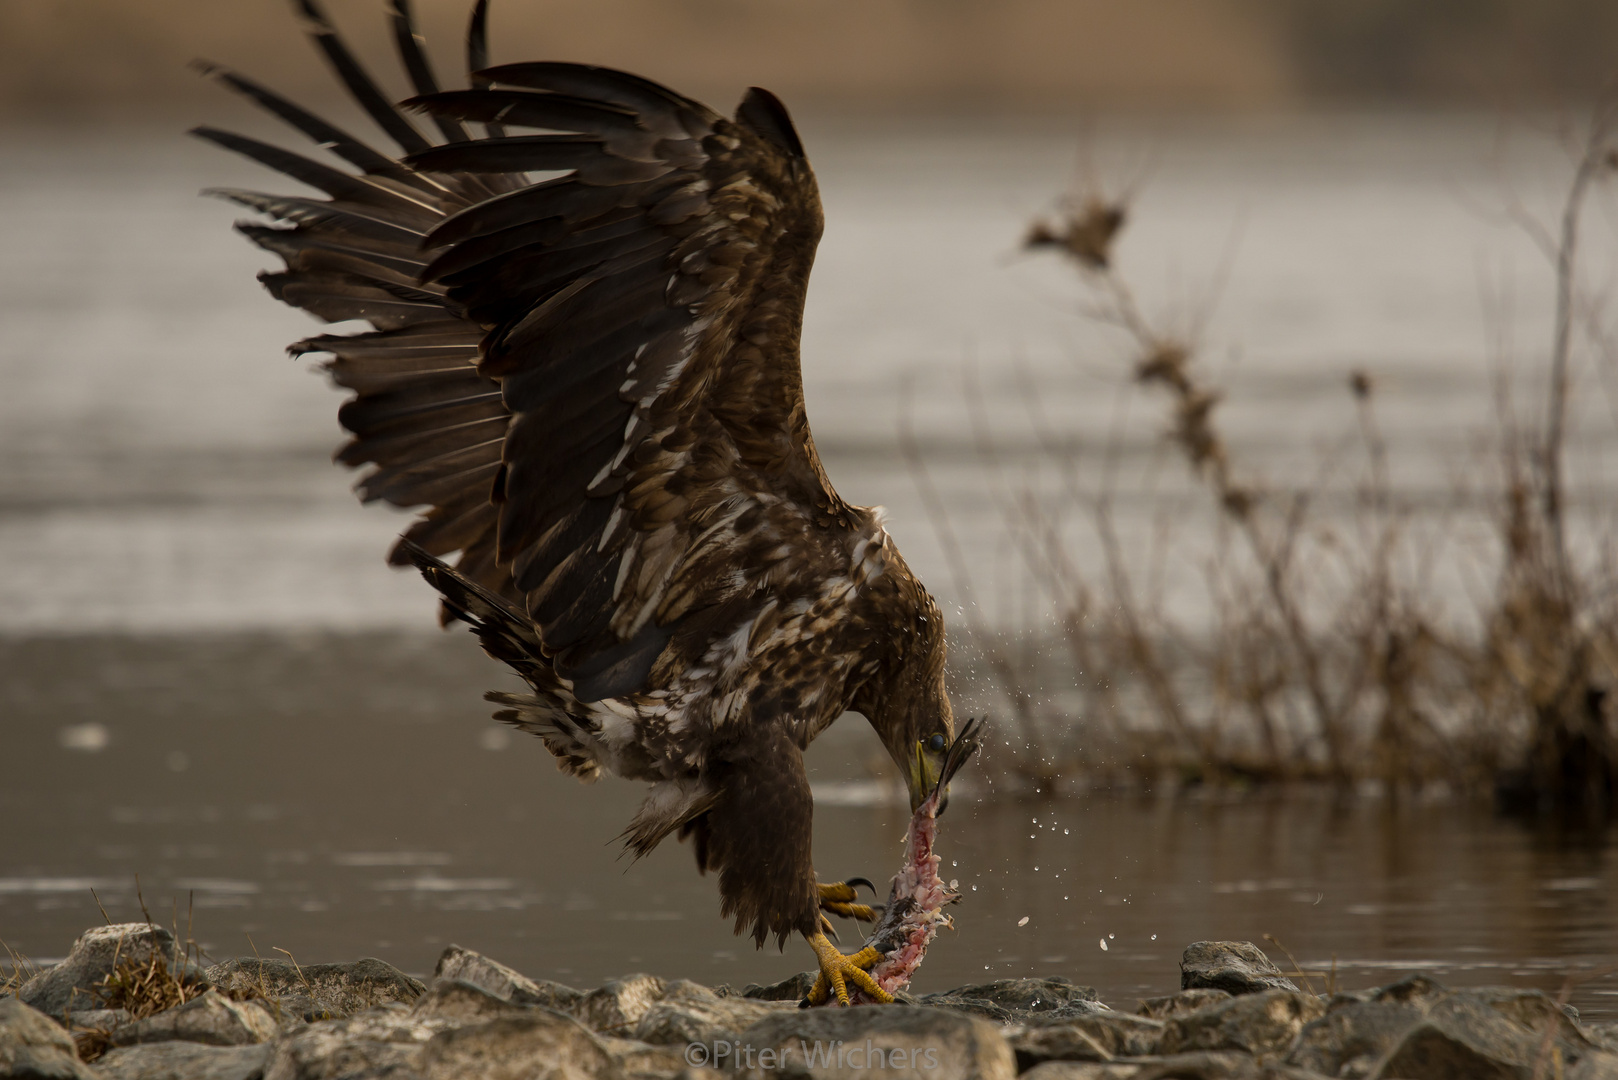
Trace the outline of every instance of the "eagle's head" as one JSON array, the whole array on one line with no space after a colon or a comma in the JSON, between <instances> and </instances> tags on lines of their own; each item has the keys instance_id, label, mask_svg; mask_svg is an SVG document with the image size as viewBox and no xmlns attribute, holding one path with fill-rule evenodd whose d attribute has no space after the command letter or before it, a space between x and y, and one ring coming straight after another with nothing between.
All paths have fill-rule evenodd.
<instances>
[{"instance_id":1,"label":"eagle's head","mask_svg":"<svg viewBox=\"0 0 1618 1080\"><path fill-rule=\"evenodd\" d=\"M932 793L942 775L947 751L955 738L954 716L945 684L945 636L942 616L936 603L894 552L886 579L876 597L881 629L876 646L882 657L873 675L857 692L854 707L869 719L906 781L912 812Z\"/></svg>"}]
</instances>

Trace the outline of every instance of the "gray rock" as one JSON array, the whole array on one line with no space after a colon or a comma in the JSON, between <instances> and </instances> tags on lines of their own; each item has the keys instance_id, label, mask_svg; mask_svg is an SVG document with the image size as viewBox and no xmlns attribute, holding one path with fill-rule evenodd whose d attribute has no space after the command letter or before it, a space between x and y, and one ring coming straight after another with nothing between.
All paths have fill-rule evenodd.
<instances>
[{"instance_id":1,"label":"gray rock","mask_svg":"<svg viewBox=\"0 0 1618 1080\"><path fill-rule=\"evenodd\" d=\"M667 984L661 998L647 1010L633 1028L633 1038L650 1045L683 1046L692 1043L712 1044L715 1040L736 1035L775 1012L797 1008L794 1001L767 1001L733 997L720 997L714 991L693 982L682 980Z\"/></svg>"},{"instance_id":2,"label":"gray rock","mask_svg":"<svg viewBox=\"0 0 1618 1080\"><path fill-rule=\"evenodd\" d=\"M515 1003L493 993L481 986L462 980L447 981L435 981L435 985L411 1006L411 1010L417 1017L442 1019L462 1024L475 1023L525 1014L534 1007Z\"/></svg>"},{"instance_id":3,"label":"gray rock","mask_svg":"<svg viewBox=\"0 0 1618 1080\"><path fill-rule=\"evenodd\" d=\"M0 998L0 1076L44 1080L90 1080L95 1074L78 1059L72 1036L50 1018L13 997Z\"/></svg>"},{"instance_id":4,"label":"gray rock","mask_svg":"<svg viewBox=\"0 0 1618 1080\"><path fill-rule=\"evenodd\" d=\"M891 1005L782 1011L748 1028L736 1041L753 1064L740 1072L758 1078L778 1077L783 1066L815 1077L860 1080L906 1072L933 1080L1009 1080L1017 1074L1012 1050L995 1025L961 1012L922 1006ZM761 1056L766 1050L776 1059L773 1067ZM884 1057L882 1067L872 1060L878 1052ZM843 1061L837 1061L838 1043L842 1043ZM804 1061L805 1048L816 1060ZM728 1071L730 1064L717 1062Z\"/></svg>"},{"instance_id":5,"label":"gray rock","mask_svg":"<svg viewBox=\"0 0 1618 1080\"><path fill-rule=\"evenodd\" d=\"M1057 1060L1104 1062L1120 1057L1141 1057L1157 1053L1165 1025L1162 1021L1113 1012L1071 1017L1042 1017L1006 1033L1017 1059L1018 1070L1026 1070L1046 1061Z\"/></svg>"},{"instance_id":6,"label":"gray rock","mask_svg":"<svg viewBox=\"0 0 1618 1080\"><path fill-rule=\"evenodd\" d=\"M16 997L24 1003L53 1017L61 1017L67 1012L99 1007L100 1001L93 991L113 970L115 962L127 960L141 964L149 963L154 953L173 970L177 956L174 936L165 928L145 923L130 923L95 927L82 934L63 961L31 978L18 989ZM187 982L205 982L203 971L180 956L176 976Z\"/></svg>"},{"instance_id":7,"label":"gray rock","mask_svg":"<svg viewBox=\"0 0 1618 1080\"><path fill-rule=\"evenodd\" d=\"M1423 1010L1416 1005L1395 1000L1359 1000L1339 998L1330 1003L1324 1016L1305 1024L1286 1059L1286 1063L1331 1076L1364 1076L1405 1034L1423 1020Z\"/></svg>"},{"instance_id":8,"label":"gray rock","mask_svg":"<svg viewBox=\"0 0 1618 1080\"><path fill-rule=\"evenodd\" d=\"M1464 1034L1444 1025L1423 1021L1407 1031L1396 1046L1367 1075L1390 1080L1519 1080L1526 1075L1527 1059L1521 1052L1510 1052L1508 1061L1499 1058L1500 1046L1478 1046Z\"/></svg>"},{"instance_id":9,"label":"gray rock","mask_svg":"<svg viewBox=\"0 0 1618 1080\"><path fill-rule=\"evenodd\" d=\"M777 983L768 985L747 984L740 993L742 997L759 1000L774 1001L800 1001L808 994L818 977L818 971L811 970L799 973Z\"/></svg>"},{"instance_id":10,"label":"gray rock","mask_svg":"<svg viewBox=\"0 0 1618 1080\"><path fill-rule=\"evenodd\" d=\"M279 1034L280 1026L265 1004L257 1000L238 1002L222 994L216 989L210 989L201 995L178 1006L111 1029L109 1040L116 1047L177 1040L219 1046L241 1046L267 1042Z\"/></svg>"},{"instance_id":11,"label":"gray rock","mask_svg":"<svg viewBox=\"0 0 1618 1080\"><path fill-rule=\"evenodd\" d=\"M1436 1003L1451 995L1451 991L1444 985L1422 975L1410 975L1384 987L1377 988L1360 995L1364 1000L1374 1002L1408 1004L1420 1010L1423 1015Z\"/></svg>"},{"instance_id":12,"label":"gray rock","mask_svg":"<svg viewBox=\"0 0 1618 1080\"><path fill-rule=\"evenodd\" d=\"M96 1064L95 1075L106 1080L260 1080L271 1049L267 1045L213 1046L190 1042L169 1042L115 1048L107 1052Z\"/></svg>"},{"instance_id":13,"label":"gray rock","mask_svg":"<svg viewBox=\"0 0 1618 1080\"><path fill-rule=\"evenodd\" d=\"M1562 1074L1565 1080L1618 1080L1618 1054L1601 1051L1594 1051L1581 1058L1572 1066L1564 1069ZM1547 1073L1552 1077L1557 1075L1554 1066Z\"/></svg>"},{"instance_id":14,"label":"gray rock","mask_svg":"<svg viewBox=\"0 0 1618 1080\"><path fill-rule=\"evenodd\" d=\"M451 944L441 955L434 973L434 980L462 980L479 986L497 996L520 1005L539 1005L567 1011L585 996L582 992L558 983L532 979L476 952Z\"/></svg>"},{"instance_id":15,"label":"gray rock","mask_svg":"<svg viewBox=\"0 0 1618 1080\"><path fill-rule=\"evenodd\" d=\"M1039 979L1010 979L966 986L945 992L926 995L916 998L917 1004L962 1011L1003 1023L1028 1019L1042 1014L1074 1015L1105 1010L1093 988L1074 984L1068 979L1059 976Z\"/></svg>"},{"instance_id":16,"label":"gray rock","mask_svg":"<svg viewBox=\"0 0 1618 1080\"><path fill-rule=\"evenodd\" d=\"M98 1029L108 1031L122 1024L129 1023L133 1016L125 1009L93 1009L72 1011L66 1014L66 1027L71 1032L85 1031Z\"/></svg>"},{"instance_id":17,"label":"gray rock","mask_svg":"<svg viewBox=\"0 0 1618 1080\"><path fill-rule=\"evenodd\" d=\"M224 990L249 993L258 992L279 1002L283 1010L310 1020L345 1017L371 1007L392 1002L410 1004L426 990L424 984L377 958L364 958L350 963L301 965L285 960L264 960L253 956L228 960L207 970L208 980Z\"/></svg>"},{"instance_id":18,"label":"gray rock","mask_svg":"<svg viewBox=\"0 0 1618 1080\"><path fill-rule=\"evenodd\" d=\"M413 1072L427 1080L528 1080L537 1076L550 1080L592 1080L619 1075L619 1066L603 1043L575 1019L542 1007L533 1007L524 1015L512 1016L438 1033L420 1049Z\"/></svg>"},{"instance_id":19,"label":"gray rock","mask_svg":"<svg viewBox=\"0 0 1618 1080\"><path fill-rule=\"evenodd\" d=\"M1587 1038L1577 1021L1576 1010L1571 1012L1541 991L1494 987L1460 989L1432 1009L1435 1014L1442 1014L1451 1009L1459 1008L1461 1001L1489 1008L1518 1025L1542 1036L1548 1025L1557 1029L1556 1040L1577 1055L1599 1045Z\"/></svg>"},{"instance_id":20,"label":"gray rock","mask_svg":"<svg viewBox=\"0 0 1618 1080\"><path fill-rule=\"evenodd\" d=\"M1228 1001L1166 1020L1161 1043L1161 1053L1170 1054L1198 1051L1234 1050L1254 1055L1261 1063L1286 1054L1306 1024L1321 1017L1325 1011L1325 1002L1315 996L1287 990L1268 990L1261 993L1243 995Z\"/></svg>"},{"instance_id":21,"label":"gray rock","mask_svg":"<svg viewBox=\"0 0 1618 1080\"><path fill-rule=\"evenodd\" d=\"M1581 1029L1587 1038L1596 1045L1609 1052L1618 1053L1618 1022L1602 1022L1581 1025Z\"/></svg>"},{"instance_id":22,"label":"gray rock","mask_svg":"<svg viewBox=\"0 0 1618 1080\"><path fill-rule=\"evenodd\" d=\"M1142 1000L1135 1014L1146 1018L1162 1020L1192 1012L1230 999L1233 995L1223 990L1199 988L1188 990L1183 990L1176 994Z\"/></svg>"},{"instance_id":23,"label":"gray rock","mask_svg":"<svg viewBox=\"0 0 1618 1080\"><path fill-rule=\"evenodd\" d=\"M1555 1051L1567 1066L1600 1052L1555 1002L1540 992L1500 988L1458 990L1430 1005L1423 1022L1407 1030L1369 1074L1380 1077L1475 1075L1481 1077L1528 1075L1543 1052Z\"/></svg>"},{"instance_id":24,"label":"gray rock","mask_svg":"<svg viewBox=\"0 0 1618 1080\"><path fill-rule=\"evenodd\" d=\"M1181 985L1183 990L1207 988L1223 990L1233 995L1251 994L1273 989L1297 991L1298 987L1283 975L1264 953L1250 942L1220 942L1205 941L1193 943L1185 949L1181 962Z\"/></svg>"},{"instance_id":25,"label":"gray rock","mask_svg":"<svg viewBox=\"0 0 1618 1080\"><path fill-rule=\"evenodd\" d=\"M631 1080L669 1080L690 1071L685 1056L686 1046L651 1045L641 1041L610 1036L596 1036L612 1057L617 1074ZM696 1080L693 1076L681 1080Z\"/></svg>"},{"instance_id":26,"label":"gray rock","mask_svg":"<svg viewBox=\"0 0 1618 1080\"><path fill-rule=\"evenodd\" d=\"M635 974L612 980L586 994L566 1011L593 1031L626 1036L663 994L665 983L660 977L643 974Z\"/></svg>"},{"instance_id":27,"label":"gray rock","mask_svg":"<svg viewBox=\"0 0 1618 1080\"><path fill-rule=\"evenodd\" d=\"M1548 1030L1552 1047L1566 1065L1602 1058L1599 1044L1544 993L1506 988L1451 990L1425 977L1412 976L1383 988L1332 998L1323 1017L1304 1026L1286 1062L1330 1075L1350 1077L1381 1076L1517 1075L1533 1069Z\"/></svg>"},{"instance_id":28,"label":"gray rock","mask_svg":"<svg viewBox=\"0 0 1618 1080\"><path fill-rule=\"evenodd\" d=\"M402 1003L388 1003L344 1019L314 1023L296 1029L273 1042L263 1080L341 1080L361 1077L386 1076L393 1080L411 1080L420 1076L418 1065L423 1046L436 1035L460 1026L456 1021L440 1017L418 1016Z\"/></svg>"},{"instance_id":29,"label":"gray rock","mask_svg":"<svg viewBox=\"0 0 1618 1080\"><path fill-rule=\"evenodd\" d=\"M1178 1080L1325 1080L1315 1074L1287 1067L1261 1066L1249 1056L1233 1052L1202 1052L1164 1056L1145 1061L1119 1061L1104 1063L1085 1063L1058 1061L1044 1063L1023 1074L1018 1080L1158 1080L1163 1077Z\"/></svg>"}]
</instances>

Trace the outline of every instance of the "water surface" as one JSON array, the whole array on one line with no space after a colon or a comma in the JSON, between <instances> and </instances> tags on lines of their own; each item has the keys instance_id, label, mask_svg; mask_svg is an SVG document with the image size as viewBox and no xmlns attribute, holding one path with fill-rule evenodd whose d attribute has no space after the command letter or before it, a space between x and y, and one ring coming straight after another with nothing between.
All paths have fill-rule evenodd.
<instances>
[{"instance_id":1,"label":"water surface","mask_svg":"<svg viewBox=\"0 0 1618 1080\"><path fill-rule=\"evenodd\" d=\"M715 883L695 873L689 850L672 841L638 864L621 858L613 841L642 797L637 786L610 779L588 787L558 773L537 739L510 736L489 720L480 690L508 684L462 633L447 635L222 635L144 639L65 637L0 644L6 782L0 789L0 938L34 957L60 956L80 930L99 921L92 887L115 918L136 918L135 874L153 914L167 921L195 896L195 934L216 957L287 948L305 963L375 955L419 974L449 941L477 949L531 974L586 987L634 969L714 983L771 982L808 965L802 944L757 952L719 919ZM1618 961L1618 863L1611 837L1537 837L1468 807L1319 797L1091 797L1038 801L989 799L980 787L957 793L941 825L940 854L964 893L955 932L940 935L915 984L925 992L991 977L1057 973L1096 987L1116 1007L1177 988L1179 951L1193 939L1252 939L1285 964L1263 934L1279 937L1306 970L1337 970L1338 986L1364 988L1415 970L1458 985L1488 983L1558 989L1565 974ZM811 749L817 870L886 881L898 865L907 809L871 798L879 745L862 718L846 716ZM1618 1017L1618 987L1597 981L1580 987L1572 1000L1592 1017Z\"/></svg>"}]
</instances>

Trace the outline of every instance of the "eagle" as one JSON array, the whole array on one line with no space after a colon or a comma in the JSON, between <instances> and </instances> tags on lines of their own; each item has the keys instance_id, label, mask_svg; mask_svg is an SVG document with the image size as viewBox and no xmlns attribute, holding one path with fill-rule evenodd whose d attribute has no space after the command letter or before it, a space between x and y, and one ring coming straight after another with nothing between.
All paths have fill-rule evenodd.
<instances>
[{"instance_id":1,"label":"eagle","mask_svg":"<svg viewBox=\"0 0 1618 1080\"><path fill-rule=\"evenodd\" d=\"M945 631L938 605L902 559L877 509L844 502L823 470L805 414L799 347L806 288L824 219L815 178L787 108L768 90L750 88L731 118L645 78L603 67L564 62L488 63L486 0L474 4L467 40L468 89L440 89L406 0L389 0L392 35L415 96L395 105L356 59L317 0L294 0L295 10L342 84L398 150L380 150L236 72L206 64L202 71L304 134L330 157L323 160L209 126L192 133L298 181L324 197L211 190L259 214L236 229L285 264L259 278L274 297L330 323L368 323L362 332L317 334L290 346L292 355L321 354L332 382L352 392L338 414L350 437L335 459L363 472L357 495L420 511L388 556L393 565L415 565L441 596L441 623L468 623L485 650L523 678L528 694L489 693L501 720L540 737L563 771L588 782L606 773L652 785L621 839L638 858L672 835L692 844L699 871L716 873L723 914L758 945L803 936L819 963L809 1001L848 1003L850 989L891 1001L869 975L876 949L845 954L828 939L829 915L874 919L849 882L819 882L811 860L813 802L802 753L843 712L864 714L904 777L914 811L938 784L956 730L945 682Z\"/></svg>"}]
</instances>

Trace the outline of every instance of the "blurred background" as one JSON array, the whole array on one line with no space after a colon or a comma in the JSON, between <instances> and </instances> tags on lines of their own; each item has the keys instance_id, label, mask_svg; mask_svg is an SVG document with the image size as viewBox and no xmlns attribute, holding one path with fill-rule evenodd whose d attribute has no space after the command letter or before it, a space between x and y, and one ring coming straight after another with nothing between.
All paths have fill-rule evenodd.
<instances>
[{"instance_id":1,"label":"blurred background","mask_svg":"<svg viewBox=\"0 0 1618 1080\"><path fill-rule=\"evenodd\" d=\"M942 845L967 898L917 980L921 990L1032 972L1065 974L1120 1006L1176 988L1178 950L1196 938L1282 939L1309 970L1335 968L1351 989L1418 969L1452 981L1557 987L1614 960L1611 681L1615 433L1613 80L1618 74L1618 7L1595 0L1161 0L1123 5L1095 0L495 0L490 29L495 62L548 57L625 67L725 109L757 83L791 106L819 179L828 220L805 316L804 380L818 446L844 497L890 508L893 535L950 615L958 714L988 713L1001 735L944 823ZM610 845L641 796L618 781L580 789L538 747L493 725L480 693L515 683L459 633L439 633L425 584L382 563L403 514L356 504L336 466L338 396L282 349L314 324L270 299L252 277L272 262L229 230L241 213L199 189L296 186L183 135L203 122L306 148L187 67L197 57L232 67L372 135L277 0L0 0L0 763L0 940L46 962L98 919L91 886L116 918L136 913L135 875L155 915L196 902L196 934L217 957L280 946L311 962L373 954L421 973L451 939L536 975L584 986L632 969L717 982L774 981L808 959L755 953L718 919L715 891L676 845L628 867ZM850 715L812 750L820 870L886 880L903 829L874 736ZM331 0L329 12L389 93L406 96L381 0ZM442 81L458 80L467 3L416 2ZM1591 979L1572 998L1589 1016L1618 1016L1614 986Z\"/></svg>"}]
</instances>

